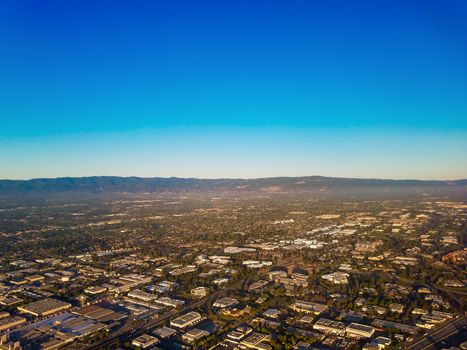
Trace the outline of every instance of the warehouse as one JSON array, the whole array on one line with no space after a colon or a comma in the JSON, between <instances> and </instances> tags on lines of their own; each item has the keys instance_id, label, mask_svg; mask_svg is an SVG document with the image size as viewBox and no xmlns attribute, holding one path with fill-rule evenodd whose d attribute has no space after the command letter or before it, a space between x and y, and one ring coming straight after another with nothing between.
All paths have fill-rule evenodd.
<instances>
[{"instance_id":1,"label":"warehouse","mask_svg":"<svg viewBox=\"0 0 467 350\"><path fill-rule=\"evenodd\" d=\"M175 319L170 321L170 325L174 326L175 327L183 329L194 325L202 321L203 317L197 312L192 311Z\"/></svg>"},{"instance_id":2,"label":"warehouse","mask_svg":"<svg viewBox=\"0 0 467 350\"><path fill-rule=\"evenodd\" d=\"M153 301L158 298L157 297L155 294L153 294L141 291L142 290L134 290L128 293L128 297L139 299L148 302Z\"/></svg>"},{"instance_id":3,"label":"warehouse","mask_svg":"<svg viewBox=\"0 0 467 350\"><path fill-rule=\"evenodd\" d=\"M77 315L66 312L54 317L23 326L10 332L13 337L23 342L33 339L36 344L42 349L56 349L72 342L77 339L93 334L100 331L108 331L108 327L102 323Z\"/></svg>"},{"instance_id":4,"label":"warehouse","mask_svg":"<svg viewBox=\"0 0 467 350\"><path fill-rule=\"evenodd\" d=\"M50 315L69 308L71 307L71 304L64 302L51 298L47 298L42 300L25 305L18 307L19 311L31 314L37 317Z\"/></svg>"},{"instance_id":5,"label":"warehouse","mask_svg":"<svg viewBox=\"0 0 467 350\"><path fill-rule=\"evenodd\" d=\"M346 335L345 334L345 327L344 323L324 318L320 318L313 326L313 329L321 331L326 334L332 334L342 336Z\"/></svg>"},{"instance_id":6,"label":"warehouse","mask_svg":"<svg viewBox=\"0 0 467 350\"><path fill-rule=\"evenodd\" d=\"M350 337L359 338L368 338L372 337L375 332L375 328L370 326L365 325L356 323L352 323L346 327L346 335Z\"/></svg>"},{"instance_id":7,"label":"warehouse","mask_svg":"<svg viewBox=\"0 0 467 350\"><path fill-rule=\"evenodd\" d=\"M22 317L16 316L12 316L14 317L3 318L5 319L0 319L0 331L6 330L23 324L26 322L26 319Z\"/></svg>"},{"instance_id":8,"label":"warehouse","mask_svg":"<svg viewBox=\"0 0 467 350\"><path fill-rule=\"evenodd\" d=\"M325 311L328 307L327 305L316 303L306 301L298 300L292 304L291 303L290 308L297 312L312 313L318 315Z\"/></svg>"},{"instance_id":9,"label":"warehouse","mask_svg":"<svg viewBox=\"0 0 467 350\"><path fill-rule=\"evenodd\" d=\"M114 322L118 321L126 317L125 315L119 312L114 311L109 308L103 307L95 304L89 306L83 307L73 312L75 313L97 321L105 323Z\"/></svg>"},{"instance_id":10,"label":"warehouse","mask_svg":"<svg viewBox=\"0 0 467 350\"><path fill-rule=\"evenodd\" d=\"M155 299L154 302L161 305L168 307L173 307L175 308L183 306L185 303L185 301L168 297L160 297L162 298Z\"/></svg>"},{"instance_id":11,"label":"warehouse","mask_svg":"<svg viewBox=\"0 0 467 350\"><path fill-rule=\"evenodd\" d=\"M197 341L209 335L210 334L208 331L196 328L190 330L189 331L182 335L182 340L187 343L192 343Z\"/></svg>"},{"instance_id":12,"label":"warehouse","mask_svg":"<svg viewBox=\"0 0 467 350\"><path fill-rule=\"evenodd\" d=\"M177 334L177 332L175 329L168 327L164 326L162 327L157 329L153 331L153 334L160 338L161 339L166 339L171 337Z\"/></svg>"}]
</instances>

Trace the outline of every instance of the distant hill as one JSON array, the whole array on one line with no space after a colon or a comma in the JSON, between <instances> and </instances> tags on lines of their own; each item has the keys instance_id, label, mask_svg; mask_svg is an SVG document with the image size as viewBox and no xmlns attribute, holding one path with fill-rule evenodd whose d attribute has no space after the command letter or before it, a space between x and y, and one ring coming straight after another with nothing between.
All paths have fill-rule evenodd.
<instances>
[{"instance_id":1,"label":"distant hill","mask_svg":"<svg viewBox=\"0 0 467 350\"><path fill-rule=\"evenodd\" d=\"M158 177L150 178L103 176L93 177L72 177L48 179L16 180L0 180L0 196L25 195L47 195L65 193L83 193L94 194L117 193L139 193L148 192L152 193L171 192L250 192L273 193L312 193L323 196L337 194L407 194L425 194L465 196L467 192L467 179L450 181L400 180L339 178L318 176L292 177L281 177L250 179L208 179L186 178L164 178Z\"/></svg>"}]
</instances>

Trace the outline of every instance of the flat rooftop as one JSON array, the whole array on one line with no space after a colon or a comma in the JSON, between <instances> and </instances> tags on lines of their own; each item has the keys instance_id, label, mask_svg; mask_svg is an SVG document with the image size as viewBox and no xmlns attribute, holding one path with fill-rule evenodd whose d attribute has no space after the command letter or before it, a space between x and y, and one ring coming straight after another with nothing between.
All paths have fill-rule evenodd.
<instances>
[{"instance_id":1,"label":"flat rooftop","mask_svg":"<svg viewBox=\"0 0 467 350\"><path fill-rule=\"evenodd\" d=\"M70 308L71 304L55 299L51 298L47 298L29 304L18 307L18 310L32 314L38 316L48 315L55 312L66 309Z\"/></svg>"},{"instance_id":2,"label":"flat rooftop","mask_svg":"<svg viewBox=\"0 0 467 350\"><path fill-rule=\"evenodd\" d=\"M89 306L83 307L73 312L75 313L92 319L101 322L111 322L117 321L125 317L125 315L121 313L112 310L98 305L91 305Z\"/></svg>"}]
</instances>

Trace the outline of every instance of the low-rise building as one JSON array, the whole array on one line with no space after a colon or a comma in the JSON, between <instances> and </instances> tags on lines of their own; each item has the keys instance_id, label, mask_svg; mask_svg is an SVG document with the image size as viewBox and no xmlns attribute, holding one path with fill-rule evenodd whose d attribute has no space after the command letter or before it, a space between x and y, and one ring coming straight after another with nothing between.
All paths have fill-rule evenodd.
<instances>
[{"instance_id":1,"label":"low-rise building","mask_svg":"<svg viewBox=\"0 0 467 350\"><path fill-rule=\"evenodd\" d=\"M115 311L110 307L101 306L97 304L86 306L73 311L73 313L101 322L105 323L109 323L116 322L126 317L123 313Z\"/></svg>"},{"instance_id":2,"label":"low-rise building","mask_svg":"<svg viewBox=\"0 0 467 350\"><path fill-rule=\"evenodd\" d=\"M396 329L404 333L405 333L412 335L416 335L419 330L417 327L401 323L385 320L378 319L374 319L371 323L374 327L378 328L391 329Z\"/></svg>"},{"instance_id":3,"label":"low-rise building","mask_svg":"<svg viewBox=\"0 0 467 350\"><path fill-rule=\"evenodd\" d=\"M418 264L418 259L413 257L397 256L393 261L393 262L395 265L399 265L414 266Z\"/></svg>"},{"instance_id":4,"label":"low-rise building","mask_svg":"<svg viewBox=\"0 0 467 350\"><path fill-rule=\"evenodd\" d=\"M22 302L23 301L22 299L12 295L7 295L5 296L0 296L0 305L7 306L11 306Z\"/></svg>"},{"instance_id":5,"label":"low-rise building","mask_svg":"<svg viewBox=\"0 0 467 350\"><path fill-rule=\"evenodd\" d=\"M0 334L0 349L3 350L22 350L22 347L19 341L12 341L11 342L9 333L3 333L5 334Z\"/></svg>"},{"instance_id":6,"label":"low-rise building","mask_svg":"<svg viewBox=\"0 0 467 350\"><path fill-rule=\"evenodd\" d=\"M129 297L139 299L148 302L155 301L153 300L157 299L157 295L149 293L137 289L132 291L127 294L128 296Z\"/></svg>"},{"instance_id":7,"label":"low-rise building","mask_svg":"<svg viewBox=\"0 0 467 350\"><path fill-rule=\"evenodd\" d=\"M25 323L26 323L26 318L18 316L12 316L14 317L9 317L1 319L0 320L0 331L2 331L16 327Z\"/></svg>"},{"instance_id":8,"label":"low-rise building","mask_svg":"<svg viewBox=\"0 0 467 350\"><path fill-rule=\"evenodd\" d=\"M185 301L168 297L160 297L162 298L155 299L154 302L156 303L164 306L176 308L184 305L185 303Z\"/></svg>"},{"instance_id":9,"label":"low-rise building","mask_svg":"<svg viewBox=\"0 0 467 350\"><path fill-rule=\"evenodd\" d=\"M239 343L248 349L266 350L271 349L271 346L266 343L271 339L269 335L252 332Z\"/></svg>"},{"instance_id":10,"label":"low-rise building","mask_svg":"<svg viewBox=\"0 0 467 350\"><path fill-rule=\"evenodd\" d=\"M313 326L313 329L318 330L326 334L331 334L340 336L344 336L345 334L346 328L344 323L342 322L332 320L324 318L320 318Z\"/></svg>"},{"instance_id":11,"label":"low-rise building","mask_svg":"<svg viewBox=\"0 0 467 350\"><path fill-rule=\"evenodd\" d=\"M383 349L391 345L392 343L391 339L386 337L379 336L371 341L371 344L377 345L379 349Z\"/></svg>"},{"instance_id":12,"label":"low-rise building","mask_svg":"<svg viewBox=\"0 0 467 350\"><path fill-rule=\"evenodd\" d=\"M420 308L414 308L411 313L415 315L424 315L428 314L428 311Z\"/></svg>"},{"instance_id":13,"label":"low-rise building","mask_svg":"<svg viewBox=\"0 0 467 350\"><path fill-rule=\"evenodd\" d=\"M108 331L108 327L104 324L84 317L65 312L56 316L20 327L11 331L12 338L17 339L23 342L28 342L33 338L36 347L42 349L55 349L66 346L76 340L100 331Z\"/></svg>"},{"instance_id":14,"label":"low-rise building","mask_svg":"<svg viewBox=\"0 0 467 350\"><path fill-rule=\"evenodd\" d=\"M209 335L210 334L208 331L196 328L194 328L190 330L182 335L182 340L186 342L187 343L192 343L197 341Z\"/></svg>"},{"instance_id":15,"label":"low-rise building","mask_svg":"<svg viewBox=\"0 0 467 350\"><path fill-rule=\"evenodd\" d=\"M265 280L259 280L253 283L249 286L249 291L254 292L259 292L261 291L269 285L269 282Z\"/></svg>"},{"instance_id":16,"label":"low-rise building","mask_svg":"<svg viewBox=\"0 0 467 350\"><path fill-rule=\"evenodd\" d=\"M348 284L348 280L349 274L345 272L340 271L336 271L336 272L324 275L321 278L332 283L337 285L342 284Z\"/></svg>"},{"instance_id":17,"label":"low-rise building","mask_svg":"<svg viewBox=\"0 0 467 350\"><path fill-rule=\"evenodd\" d=\"M280 314L280 310L276 309L267 309L267 310L263 312L263 316L268 317L266 318L271 318L275 319L279 318Z\"/></svg>"},{"instance_id":18,"label":"low-rise building","mask_svg":"<svg viewBox=\"0 0 467 350\"><path fill-rule=\"evenodd\" d=\"M318 315L325 311L328 307L327 305L318 303L310 302L301 300L297 300L292 304L291 303L290 308L294 310L294 311L308 313Z\"/></svg>"},{"instance_id":19,"label":"low-rise building","mask_svg":"<svg viewBox=\"0 0 467 350\"><path fill-rule=\"evenodd\" d=\"M56 299L50 298L45 299L41 300L25 305L18 307L19 311L31 314L35 316L40 317L50 315L70 308L71 304Z\"/></svg>"},{"instance_id":20,"label":"low-rise building","mask_svg":"<svg viewBox=\"0 0 467 350\"><path fill-rule=\"evenodd\" d=\"M350 323L346 328L346 335L350 337L359 338L368 338L372 337L375 332L375 328L373 327L357 323Z\"/></svg>"},{"instance_id":21,"label":"low-rise building","mask_svg":"<svg viewBox=\"0 0 467 350\"><path fill-rule=\"evenodd\" d=\"M393 303L389 305L389 309L391 312L402 313L404 309L404 305L397 303Z\"/></svg>"},{"instance_id":22,"label":"low-rise building","mask_svg":"<svg viewBox=\"0 0 467 350\"><path fill-rule=\"evenodd\" d=\"M304 324L311 324L313 322L314 318L315 317L310 315L306 315L300 318L300 322Z\"/></svg>"},{"instance_id":23,"label":"low-rise building","mask_svg":"<svg viewBox=\"0 0 467 350\"><path fill-rule=\"evenodd\" d=\"M104 293L108 290L107 289L106 287L98 286L92 286L85 288L84 291L87 294L95 295Z\"/></svg>"},{"instance_id":24,"label":"low-rise building","mask_svg":"<svg viewBox=\"0 0 467 350\"><path fill-rule=\"evenodd\" d=\"M160 338L161 339L167 339L177 334L177 332L175 329L168 327L164 326L162 327L157 329L153 331L153 334Z\"/></svg>"},{"instance_id":25,"label":"low-rise building","mask_svg":"<svg viewBox=\"0 0 467 350\"><path fill-rule=\"evenodd\" d=\"M208 295L209 291L206 287L199 287L191 289L190 293L193 297L200 298L204 297Z\"/></svg>"},{"instance_id":26,"label":"low-rise building","mask_svg":"<svg viewBox=\"0 0 467 350\"><path fill-rule=\"evenodd\" d=\"M189 327L195 325L200 322L204 319L200 313L192 311L177 318L170 321L170 325L181 329L184 329Z\"/></svg>"},{"instance_id":27,"label":"low-rise building","mask_svg":"<svg viewBox=\"0 0 467 350\"><path fill-rule=\"evenodd\" d=\"M239 341L252 332L252 329L249 327L243 326L239 326L241 327L237 327L234 331L232 331L227 334L227 338L235 341Z\"/></svg>"},{"instance_id":28,"label":"low-rise building","mask_svg":"<svg viewBox=\"0 0 467 350\"><path fill-rule=\"evenodd\" d=\"M238 300L234 298L226 297L219 299L214 302L213 306L219 308L227 308L235 306L239 304Z\"/></svg>"},{"instance_id":29,"label":"low-rise building","mask_svg":"<svg viewBox=\"0 0 467 350\"><path fill-rule=\"evenodd\" d=\"M147 334L144 334L134 339L133 340L131 344L142 349L146 349L152 347L152 346L157 344L159 341L157 338Z\"/></svg>"},{"instance_id":30,"label":"low-rise building","mask_svg":"<svg viewBox=\"0 0 467 350\"><path fill-rule=\"evenodd\" d=\"M26 276L25 279L31 282L36 282L44 280L44 276L40 275L36 275L38 274L34 275Z\"/></svg>"}]
</instances>

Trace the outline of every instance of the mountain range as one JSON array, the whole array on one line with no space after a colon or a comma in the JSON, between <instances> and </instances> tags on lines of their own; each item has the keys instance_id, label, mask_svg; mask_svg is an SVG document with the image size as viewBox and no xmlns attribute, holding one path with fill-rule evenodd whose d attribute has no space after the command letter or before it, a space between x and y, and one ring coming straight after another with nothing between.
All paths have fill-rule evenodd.
<instances>
[{"instance_id":1,"label":"mountain range","mask_svg":"<svg viewBox=\"0 0 467 350\"><path fill-rule=\"evenodd\" d=\"M454 195L462 197L467 196L467 179L447 181L437 180L399 180L346 178L315 176L291 177L279 177L248 179L213 179L181 178L173 177L169 178L155 177L150 178L134 177L102 176L93 176L91 177L71 177L22 180L0 180L0 195L18 195L47 195L65 193L86 193L90 194L123 193L199 192L236 192L287 193L311 193L325 195L344 193L349 194L413 194Z\"/></svg>"}]
</instances>

